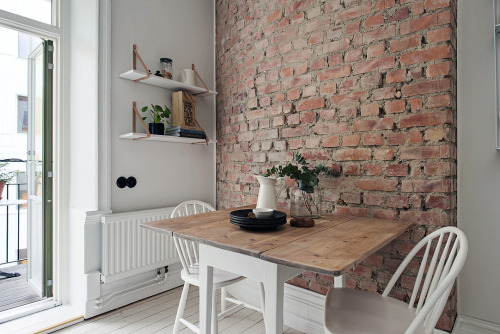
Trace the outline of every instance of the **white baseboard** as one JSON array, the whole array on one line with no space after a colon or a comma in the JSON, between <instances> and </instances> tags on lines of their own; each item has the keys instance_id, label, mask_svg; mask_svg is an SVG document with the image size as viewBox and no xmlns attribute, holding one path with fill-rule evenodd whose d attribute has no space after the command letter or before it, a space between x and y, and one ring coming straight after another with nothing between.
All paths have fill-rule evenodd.
<instances>
[{"instance_id":1,"label":"white baseboard","mask_svg":"<svg viewBox=\"0 0 500 334\"><path fill-rule=\"evenodd\" d=\"M459 315L455 323L454 330L453 328L452 334L500 334L500 324L497 324L470 317Z\"/></svg>"}]
</instances>

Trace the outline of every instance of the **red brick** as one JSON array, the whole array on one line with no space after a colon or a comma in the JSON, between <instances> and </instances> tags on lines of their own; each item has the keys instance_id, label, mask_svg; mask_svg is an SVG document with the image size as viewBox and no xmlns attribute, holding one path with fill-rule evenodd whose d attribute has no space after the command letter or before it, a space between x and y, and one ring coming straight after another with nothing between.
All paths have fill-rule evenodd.
<instances>
[{"instance_id":1,"label":"red brick","mask_svg":"<svg viewBox=\"0 0 500 334\"><path fill-rule=\"evenodd\" d=\"M329 136L323 138L323 147L338 147L340 144L340 140L339 136Z\"/></svg>"},{"instance_id":2,"label":"red brick","mask_svg":"<svg viewBox=\"0 0 500 334\"><path fill-rule=\"evenodd\" d=\"M360 136L358 135L347 135L343 137L342 142L343 146L358 146L360 141Z\"/></svg>"},{"instance_id":3,"label":"red brick","mask_svg":"<svg viewBox=\"0 0 500 334\"><path fill-rule=\"evenodd\" d=\"M426 29L439 25L438 13L435 13L412 20L404 22L400 24L400 32L402 35L407 34Z\"/></svg>"},{"instance_id":4,"label":"red brick","mask_svg":"<svg viewBox=\"0 0 500 334\"><path fill-rule=\"evenodd\" d=\"M446 78L447 79L443 79L432 81L421 82L413 84L404 85L401 90L403 96L411 96L422 95L440 92L446 91L450 91L451 87L451 83L450 79Z\"/></svg>"},{"instance_id":5,"label":"red brick","mask_svg":"<svg viewBox=\"0 0 500 334\"><path fill-rule=\"evenodd\" d=\"M426 0L425 3L425 8L428 10L435 10L437 9L450 7L450 0Z\"/></svg>"},{"instance_id":6,"label":"red brick","mask_svg":"<svg viewBox=\"0 0 500 334\"><path fill-rule=\"evenodd\" d=\"M451 200L450 196L445 196L439 195L441 196L433 195L428 195L425 201L425 206L428 208L449 209L451 209Z\"/></svg>"},{"instance_id":7,"label":"red brick","mask_svg":"<svg viewBox=\"0 0 500 334\"><path fill-rule=\"evenodd\" d=\"M397 10L396 11L393 15L388 17L387 21L388 23L392 22L399 21L406 19L409 15L409 8L407 7L402 7Z\"/></svg>"},{"instance_id":8,"label":"red brick","mask_svg":"<svg viewBox=\"0 0 500 334\"><path fill-rule=\"evenodd\" d=\"M423 142L423 138L422 133L418 130L412 130L410 133L410 141L409 139L410 144L418 144Z\"/></svg>"},{"instance_id":9,"label":"red brick","mask_svg":"<svg viewBox=\"0 0 500 334\"><path fill-rule=\"evenodd\" d=\"M451 46L446 44L442 44L444 45L440 45L422 50L413 51L406 53L402 55L400 60L402 64L406 66L418 63L432 61L432 60L450 58L451 56Z\"/></svg>"},{"instance_id":10,"label":"red brick","mask_svg":"<svg viewBox=\"0 0 500 334\"><path fill-rule=\"evenodd\" d=\"M407 176L408 174L409 169L409 165L405 164L398 164L394 165L388 165L386 168L385 174L388 176Z\"/></svg>"},{"instance_id":11,"label":"red brick","mask_svg":"<svg viewBox=\"0 0 500 334\"><path fill-rule=\"evenodd\" d=\"M409 147L401 148L400 159L404 160L421 159L435 159L440 157L440 150L439 146L428 146L424 147Z\"/></svg>"},{"instance_id":12,"label":"red brick","mask_svg":"<svg viewBox=\"0 0 500 334\"><path fill-rule=\"evenodd\" d=\"M367 175L377 175L381 174L382 171L382 167L378 164L363 164L363 166L362 167L366 174Z\"/></svg>"},{"instance_id":13,"label":"red brick","mask_svg":"<svg viewBox=\"0 0 500 334\"><path fill-rule=\"evenodd\" d=\"M451 168L450 163L446 162L438 162L434 163L427 163L424 167L424 174L434 176L447 176L451 175Z\"/></svg>"},{"instance_id":14,"label":"red brick","mask_svg":"<svg viewBox=\"0 0 500 334\"><path fill-rule=\"evenodd\" d=\"M395 0L377 0L376 7L376 11L382 11L382 10L391 8L395 6Z\"/></svg>"},{"instance_id":15,"label":"red brick","mask_svg":"<svg viewBox=\"0 0 500 334\"><path fill-rule=\"evenodd\" d=\"M451 106L451 96L447 94L448 95L443 95L431 96L428 98L427 105L426 103L427 108L433 108L446 107Z\"/></svg>"},{"instance_id":16,"label":"red brick","mask_svg":"<svg viewBox=\"0 0 500 334\"><path fill-rule=\"evenodd\" d=\"M402 128L420 126L429 126L443 124L447 123L451 123L452 119L452 114L448 111L439 111L430 113L401 116L400 121L400 127Z\"/></svg>"},{"instance_id":17,"label":"red brick","mask_svg":"<svg viewBox=\"0 0 500 334\"><path fill-rule=\"evenodd\" d=\"M313 128L314 133L319 134L323 134L342 133L347 132L349 126L348 122L326 122L324 123L316 124Z\"/></svg>"},{"instance_id":18,"label":"red brick","mask_svg":"<svg viewBox=\"0 0 500 334\"><path fill-rule=\"evenodd\" d=\"M387 219L396 220L398 217L398 212L397 210L385 209L374 209L373 212L373 216L374 218Z\"/></svg>"},{"instance_id":19,"label":"red brick","mask_svg":"<svg viewBox=\"0 0 500 334\"><path fill-rule=\"evenodd\" d=\"M360 29L361 20L356 20L358 21L354 21L346 23L345 27L346 31L346 34L351 34L359 31Z\"/></svg>"},{"instance_id":20,"label":"red brick","mask_svg":"<svg viewBox=\"0 0 500 334\"><path fill-rule=\"evenodd\" d=\"M382 88L374 89L372 92L372 100L378 101L379 100L387 99L391 99L395 97L396 91L396 87L384 87Z\"/></svg>"},{"instance_id":21,"label":"red brick","mask_svg":"<svg viewBox=\"0 0 500 334\"><path fill-rule=\"evenodd\" d=\"M405 111L406 104L405 100L396 100L394 101L389 101L385 102L385 106L384 108L386 113L391 114L396 113L400 113L404 111Z\"/></svg>"},{"instance_id":22,"label":"red brick","mask_svg":"<svg viewBox=\"0 0 500 334\"><path fill-rule=\"evenodd\" d=\"M324 106L324 98L318 98L314 99L302 101L297 105L297 111L301 111L308 110L323 108Z\"/></svg>"},{"instance_id":23,"label":"red brick","mask_svg":"<svg viewBox=\"0 0 500 334\"><path fill-rule=\"evenodd\" d=\"M333 155L334 160L339 161L354 161L371 160L371 150L367 148L359 148L355 149L341 149L334 152Z\"/></svg>"},{"instance_id":24,"label":"red brick","mask_svg":"<svg viewBox=\"0 0 500 334\"><path fill-rule=\"evenodd\" d=\"M404 132L398 132L396 133L387 133L386 136L386 141L387 145L404 145L408 137L408 134Z\"/></svg>"},{"instance_id":25,"label":"red brick","mask_svg":"<svg viewBox=\"0 0 500 334\"><path fill-rule=\"evenodd\" d=\"M309 123L313 123L316 122L316 113L314 112L306 112L301 115L301 123L305 124Z\"/></svg>"},{"instance_id":26,"label":"red brick","mask_svg":"<svg viewBox=\"0 0 500 334\"><path fill-rule=\"evenodd\" d=\"M402 180L402 192L426 192L430 193L437 192L451 192L451 180Z\"/></svg>"},{"instance_id":27,"label":"red brick","mask_svg":"<svg viewBox=\"0 0 500 334\"><path fill-rule=\"evenodd\" d=\"M384 17L382 13L378 13L365 19L365 28L369 29L375 26L382 25L384 22Z\"/></svg>"},{"instance_id":28,"label":"red brick","mask_svg":"<svg viewBox=\"0 0 500 334\"><path fill-rule=\"evenodd\" d=\"M363 54L363 50L362 48L358 48L356 49L348 50L345 54L344 61L347 63L353 62L362 59Z\"/></svg>"},{"instance_id":29,"label":"red brick","mask_svg":"<svg viewBox=\"0 0 500 334\"><path fill-rule=\"evenodd\" d=\"M411 107L411 111L414 112L418 111L422 109L422 102L421 98L412 98L408 100L410 101L409 102Z\"/></svg>"},{"instance_id":30,"label":"red brick","mask_svg":"<svg viewBox=\"0 0 500 334\"><path fill-rule=\"evenodd\" d=\"M386 75L386 82L389 83L398 82L402 82L406 80L406 69L401 69L403 70L397 70L388 72Z\"/></svg>"},{"instance_id":31,"label":"red brick","mask_svg":"<svg viewBox=\"0 0 500 334\"><path fill-rule=\"evenodd\" d=\"M249 120L256 119L260 118L265 117L267 113L266 113L265 109L260 109L256 110L250 111L245 114L248 121Z\"/></svg>"},{"instance_id":32,"label":"red brick","mask_svg":"<svg viewBox=\"0 0 500 334\"><path fill-rule=\"evenodd\" d=\"M381 118L383 119L369 120L355 120L353 123L353 130L356 131L362 131L383 130L388 130L392 129L394 125L393 123L394 123L392 118Z\"/></svg>"},{"instance_id":33,"label":"red brick","mask_svg":"<svg viewBox=\"0 0 500 334\"><path fill-rule=\"evenodd\" d=\"M305 126L300 126L302 127L288 128L284 128L282 131L282 137L285 138L293 137L304 136L309 135L309 128Z\"/></svg>"},{"instance_id":34,"label":"red brick","mask_svg":"<svg viewBox=\"0 0 500 334\"><path fill-rule=\"evenodd\" d=\"M291 77L283 80L283 89L287 89L300 86L309 85L311 82L311 76L310 74L306 74L304 75Z\"/></svg>"},{"instance_id":35,"label":"red brick","mask_svg":"<svg viewBox=\"0 0 500 334\"><path fill-rule=\"evenodd\" d=\"M365 32L357 35L358 39L355 38L354 43L355 46L362 44L369 44L373 42L384 40L393 39L396 35L396 29L395 25L385 25L381 27L367 32Z\"/></svg>"},{"instance_id":36,"label":"red brick","mask_svg":"<svg viewBox=\"0 0 500 334\"><path fill-rule=\"evenodd\" d=\"M382 85L382 78L381 74L377 73L374 74L361 76L361 85L363 88L378 87Z\"/></svg>"},{"instance_id":37,"label":"red brick","mask_svg":"<svg viewBox=\"0 0 500 334\"><path fill-rule=\"evenodd\" d=\"M357 182L357 184L358 188L362 190L379 191L384 191L388 192L395 191L398 184L398 180L387 179L383 179L385 180L361 180Z\"/></svg>"},{"instance_id":38,"label":"red brick","mask_svg":"<svg viewBox=\"0 0 500 334\"><path fill-rule=\"evenodd\" d=\"M316 60L312 62L311 63L311 70L313 71L325 68L325 60L322 58Z\"/></svg>"},{"instance_id":39,"label":"red brick","mask_svg":"<svg viewBox=\"0 0 500 334\"><path fill-rule=\"evenodd\" d=\"M362 105L361 108L361 116L366 116L379 115L379 107L377 103L370 103L372 104Z\"/></svg>"},{"instance_id":40,"label":"red brick","mask_svg":"<svg viewBox=\"0 0 500 334\"><path fill-rule=\"evenodd\" d=\"M281 19L281 14L282 14L281 10L276 10L276 11L266 17L267 24L268 23L278 20L280 17Z\"/></svg>"},{"instance_id":41,"label":"red brick","mask_svg":"<svg viewBox=\"0 0 500 334\"><path fill-rule=\"evenodd\" d=\"M375 149L373 153L374 153L374 160L382 160L386 161L390 160L394 160L395 149Z\"/></svg>"},{"instance_id":42,"label":"red brick","mask_svg":"<svg viewBox=\"0 0 500 334\"><path fill-rule=\"evenodd\" d=\"M360 164L346 164L343 166L343 170L342 170L344 175L360 175L361 171ZM358 204L361 202L357 202ZM358 194L359 196L359 193Z\"/></svg>"},{"instance_id":43,"label":"red brick","mask_svg":"<svg viewBox=\"0 0 500 334\"><path fill-rule=\"evenodd\" d=\"M358 103L361 97L366 97L367 93L366 91L356 91L358 92L354 92L347 94L341 94L332 96L330 99L332 102L332 104L338 106L353 103Z\"/></svg>"},{"instance_id":44,"label":"red brick","mask_svg":"<svg viewBox=\"0 0 500 334\"><path fill-rule=\"evenodd\" d=\"M322 81L339 78L346 77L350 75L351 73L351 67L348 65L340 67L325 70L325 71L317 73L318 79L320 82Z\"/></svg>"},{"instance_id":45,"label":"red brick","mask_svg":"<svg viewBox=\"0 0 500 334\"><path fill-rule=\"evenodd\" d=\"M294 89L289 91L288 91L286 95L287 96L287 100L290 101L296 100L300 98L300 89Z\"/></svg>"},{"instance_id":46,"label":"red brick","mask_svg":"<svg viewBox=\"0 0 500 334\"><path fill-rule=\"evenodd\" d=\"M422 37L419 35L412 35L412 36L404 38L397 40L391 40L390 45L390 51L391 53L418 47L422 46L421 45Z\"/></svg>"},{"instance_id":47,"label":"red brick","mask_svg":"<svg viewBox=\"0 0 500 334\"><path fill-rule=\"evenodd\" d=\"M341 21L347 21L358 17L370 12L371 3L364 3L362 5L350 8L343 11L339 13L338 19Z\"/></svg>"},{"instance_id":48,"label":"red brick","mask_svg":"<svg viewBox=\"0 0 500 334\"><path fill-rule=\"evenodd\" d=\"M382 206L384 202L384 196L379 194L373 193L365 193L363 196L363 204L377 206Z\"/></svg>"},{"instance_id":49,"label":"red brick","mask_svg":"<svg viewBox=\"0 0 500 334\"><path fill-rule=\"evenodd\" d=\"M263 62L259 65L259 72L263 72L273 68L275 68L281 65L281 58L277 58L275 59Z\"/></svg>"},{"instance_id":50,"label":"red brick","mask_svg":"<svg viewBox=\"0 0 500 334\"><path fill-rule=\"evenodd\" d=\"M367 48L367 57L369 58L373 58L378 57L384 54L385 52L385 45L383 44L376 44L378 45L373 45Z\"/></svg>"},{"instance_id":51,"label":"red brick","mask_svg":"<svg viewBox=\"0 0 500 334\"><path fill-rule=\"evenodd\" d=\"M395 59L394 56L389 56L387 57L369 60L359 63L353 65L353 74L359 74L371 72L377 70L382 70L386 69L393 68L395 63Z\"/></svg>"},{"instance_id":52,"label":"red brick","mask_svg":"<svg viewBox=\"0 0 500 334\"><path fill-rule=\"evenodd\" d=\"M430 78L432 77L441 76L445 76L449 74L450 73L450 69L451 63L448 61L444 62L442 62L435 64L429 65L426 69L426 77Z\"/></svg>"},{"instance_id":53,"label":"red brick","mask_svg":"<svg viewBox=\"0 0 500 334\"><path fill-rule=\"evenodd\" d=\"M451 38L451 29L446 27L447 28L443 28L430 31L427 34L427 41L430 43L436 43L445 41L449 41Z\"/></svg>"},{"instance_id":54,"label":"red brick","mask_svg":"<svg viewBox=\"0 0 500 334\"><path fill-rule=\"evenodd\" d=\"M383 143L382 135L380 133L370 134L372 133L367 133L363 135L362 140L363 145L371 146L382 145Z\"/></svg>"},{"instance_id":55,"label":"red brick","mask_svg":"<svg viewBox=\"0 0 500 334\"><path fill-rule=\"evenodd\" d=\"M387 206L393 208L409 208L409 201L408 196L402 195L395 195L393 196L388 196L387 199Z\"/></svg>"},{"instance_id":56,"label":"red brick","mask_svg":"<svg viewBox=\"0 0 500 334\"><path fill-rule=\"evenodd\" d=\"M307 49L299 51L298 51L294 53L286 55L283 58L283 62L284 64L288 64L305 61L309 60L312 56L313 54L313 50L311 49Z\"/></svg>"}]
</instances>

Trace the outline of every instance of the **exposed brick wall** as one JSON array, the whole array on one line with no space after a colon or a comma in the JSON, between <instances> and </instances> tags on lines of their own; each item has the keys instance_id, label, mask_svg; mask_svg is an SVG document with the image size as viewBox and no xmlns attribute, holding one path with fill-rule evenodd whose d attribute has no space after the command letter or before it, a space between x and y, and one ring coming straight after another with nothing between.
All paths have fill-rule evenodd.
<instances>
[{"instance_id":1,"label":"exposed brick wall","mask_svg":"<svg viewBox=\"0 0 500 334\"><path fill-rule=\"evenodd\" d=\"M272 0L251 1L217 0L217 153L217 206L223 208L257 202L258 185L253 175L261 173L270 166L291 161L293 152L300 152L312 162L340 166L342 177L321 180L324 196L324 208L338 213L415 221L418 226L359 265L346 278L349 287L382 292L391 275L412 246L427 233L442 225L456 225L456 2L448 0L307 0L298 1ZM332 277L307 272L291 281L295 284L324 294L333 283ZM456 292L453 293L438 326L450 331L456 314ZM400 299L408 299L416 273L410 268L393 294ZM280 206L287 206L286 194L280 200Z\"/></svg>"}]
</instances>

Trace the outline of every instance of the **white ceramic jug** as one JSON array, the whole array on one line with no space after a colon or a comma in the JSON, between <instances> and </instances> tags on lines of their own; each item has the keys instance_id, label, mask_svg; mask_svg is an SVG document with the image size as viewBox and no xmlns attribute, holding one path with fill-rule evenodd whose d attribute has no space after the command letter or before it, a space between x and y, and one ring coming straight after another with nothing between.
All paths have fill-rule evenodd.
<instances>
[{"instance_id":1,"label":"white ceramic jug","mask_svg":"<svg viewBox=\"0 0 500 334\"><path fill-rule=\"evenodd\" d=\"M259 182L260 187L259 190L257 203L256 208L268 208L272 209L277 210L277 198L275 188L276 182L282 178L267 177L256 175L256 177Z\"/></svg>"},{"instance_id":2,"label":"white ceramic jug","mask_svg":"<svg viewBox=\"0 0 500 334\"><path fill-rule=\"evenodd\" d=\"M181 68L180 75L181 82L189 84L194 86L195 84L195 75L194 70Z\"/></svg>"}]
</instances>

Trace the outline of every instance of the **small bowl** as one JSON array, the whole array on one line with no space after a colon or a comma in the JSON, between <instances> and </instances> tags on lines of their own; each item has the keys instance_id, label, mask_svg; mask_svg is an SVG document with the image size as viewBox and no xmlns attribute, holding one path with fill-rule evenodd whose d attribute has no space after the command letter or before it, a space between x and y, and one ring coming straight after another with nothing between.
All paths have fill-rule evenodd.
<instances>
[{"instance_id":1,"label":"small bowl","mask_svg":"<svg viewBox=\"0 0 500 334\"><path fill-rule=\"evenodd\" d=\"M260 219L261 218L268 218L272 216L274 212L274 210L273 209L265 208L257 208L252 210L256 217L256 218Z\"/></svg>"}]
</instances>

